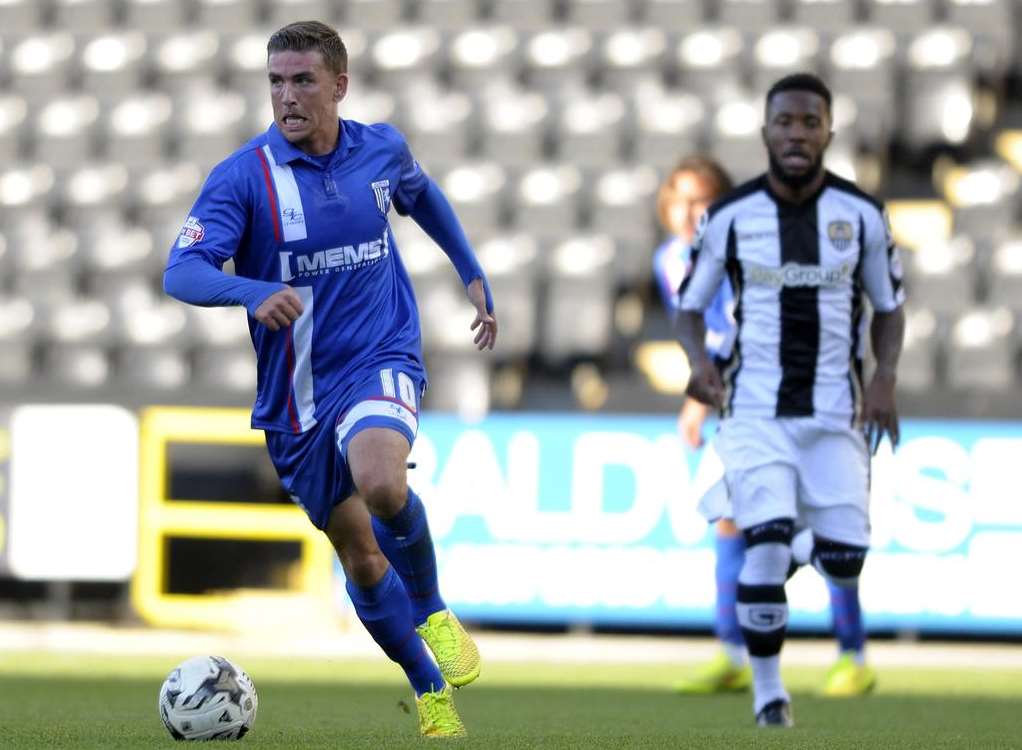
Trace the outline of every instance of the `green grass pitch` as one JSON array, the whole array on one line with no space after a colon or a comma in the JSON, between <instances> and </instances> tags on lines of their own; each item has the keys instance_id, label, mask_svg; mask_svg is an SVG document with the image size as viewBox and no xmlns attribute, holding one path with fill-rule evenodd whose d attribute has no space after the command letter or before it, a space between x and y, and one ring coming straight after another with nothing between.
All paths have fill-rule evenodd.
<instances>
[{"instance_id":1,"label":"green grass pitch","mask_svg":"<svg viewBox=\"0 0 1022 750\"><path fill-rule=\"evenodd\" d=\"M793 695L796 730L755 730L748 696L679 697L668 689L682 665L637 666L488 663L479 682L458 692L456 700L471 736L453 742L457 748L581 750L648 748L807 748L848 749L1022 748L1022 671L881 668L879 692L861 700L826 700L813 695L823 678L823 669L787 669L786 676ZM164 730L156 711L157 693L165 675L185 654L173 657L102 657L0 652L0 748L101 748L105 750L179 747ZM260 701L258 720L240 747L315 750L419 748L444 741L419 739L412 698L397 668L384 662L236 658L255 680Z\"/></svg>"}]
</instances>

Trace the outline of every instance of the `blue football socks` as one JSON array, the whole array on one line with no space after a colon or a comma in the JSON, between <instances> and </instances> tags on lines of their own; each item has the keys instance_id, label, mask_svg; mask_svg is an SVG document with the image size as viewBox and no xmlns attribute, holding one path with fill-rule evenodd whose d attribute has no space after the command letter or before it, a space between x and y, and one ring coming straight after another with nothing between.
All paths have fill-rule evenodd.
<instances>
[{"instance_id":1,"label":"blue football socks","mask_svg":"<svg viewBox=\"0 0 1022 750\"><path fill-rule=\"evenodd\" d=\"M736 611L736 602L738 578L744 562L745 552L745 542L741 535L733 536L724 536L717 534L715 538L716 550L716 564L715 568L716 586L716 607L715 632L719 639L726 644L733 644L744 647L744 641Z\"/></svg>"},{"instance_id":2,"label":"blue football socks","mask_svg":"<svg viewBox=\"0 0 1022 750\"><path fill-rule=\"evenodd\" d=\"M866 637L864 624L859 595L858 586L850 587L840 587L828 581L827 584L830 597L833 628L842 652L850 651L861 652L864 648Z\"/></svg>"},{"instance_id":3,"label":"blue football socks","mask_svg":"<svg viewBox=\"0 0 1022 750\"><path fill-rule=\"evenodd\" d=\"M386 574L375 586L362 588L348 579L346 588L359 618L373 638L389 658L401 666L417 695L442 689L444 680L436 664L427 651L425 645L414 628L410 600L400 579L392 567L388 567Z\"/></svg>"},{"instance_id":4,"label":"blue football socks","mask_svg":"<svg viewBox=\"0 0 1022 750\"><path fill-rule=\"evenodd\" d=\"M400 577L412 603L415 625L421 625L433 613L445 609L446 605L439 592L435 551L429 529L425 509L419 497L409 488L407 502L400 512L392 518L385 520L373 517L373 526L379 546Z\"/></svg>"}]
</instances>

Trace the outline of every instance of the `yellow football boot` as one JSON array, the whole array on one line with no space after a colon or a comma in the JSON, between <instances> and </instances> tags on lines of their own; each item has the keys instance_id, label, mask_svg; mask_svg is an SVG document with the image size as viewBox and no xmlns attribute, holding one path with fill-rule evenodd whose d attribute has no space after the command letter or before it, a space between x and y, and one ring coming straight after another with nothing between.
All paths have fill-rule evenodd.
<instances>
[{"instance_id":1,"label":"yellow football boot","mask_svg":"<svg viewBox=\"0 0 1022 750\"><path fill-rule=\"evenodd\" d=\"M424 624L418 627L417 631L432 652L444 678L452 687L462 687L474 681L480 675L480 656L474 641L455 616L448 608L431 614Z\"/></svg>"},{"instance_id":2,"label":"yellow football boot","mask_svg":"<svg viewBox=\"0 0 1022 750\"><path fill-rule=\"evenodd\" d=\"M844 652L828 672L822 695L830 697L853 697L865 695L872 691L876 686L877 678L876 671L867 664L857 664L853 652Z\"/></svg>"},{"instance_id":3,"label":"yellow football boot","mask_svg":"<svg viewBox=\"0 0 1022 750\"><path fill-rule=\"evenodd\" d=\"M714 659L697 670L692 675L681 680L674 685L674 691L685 694L705 694L747 691L752 685L752 673L749 665L736 666L725 652L721 651Z\"/></svg>"},{"instance_id":4,"label":"yellow football boot","mask_svg":"<svg viewBox=\"0 0 1022 750\"><path fill-rule=\"evenodd\" d=\"M442 690L426 693L416 698L416 703L419 720L419 731L422 736L432 738L459 737L467 735L465 727L455 707L453 699L453 691L450 685L446 685Z\"/></svg>"}]
</instances>

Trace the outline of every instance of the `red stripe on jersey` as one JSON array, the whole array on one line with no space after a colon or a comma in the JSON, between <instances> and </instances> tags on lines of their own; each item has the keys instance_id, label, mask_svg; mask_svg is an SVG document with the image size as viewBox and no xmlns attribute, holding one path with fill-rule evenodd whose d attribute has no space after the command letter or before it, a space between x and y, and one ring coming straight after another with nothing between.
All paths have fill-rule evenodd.
<instances>
[{"instance_id":1,"label":"red stripe on jersey","mask_svg":"<svg viewBox=\"0 0 1022 750\"><path fill-rule=\"evenodd\" d=\"M287 408L293 429L296 434L301 432L301 428L297 418L294 403L294 396L293 385L295 365L295 360L293 346L293 325L287 328L285 345L288 370L289 375L288 380L288 391Z\"/></svg>"},{"instance_id":2,"label":"red stripe on jersey","mask_svg":"<svg viewBox=\"0 0 1022 750\"><path fill-rule=\"evenodd\" d=\"M255 150L261 162L272 214L272 223L274 231L274 238L277 242L281 242L281 232L280 219L276 196L268 163L264 154L260 148Z\"/></svg>"}]
</instances>

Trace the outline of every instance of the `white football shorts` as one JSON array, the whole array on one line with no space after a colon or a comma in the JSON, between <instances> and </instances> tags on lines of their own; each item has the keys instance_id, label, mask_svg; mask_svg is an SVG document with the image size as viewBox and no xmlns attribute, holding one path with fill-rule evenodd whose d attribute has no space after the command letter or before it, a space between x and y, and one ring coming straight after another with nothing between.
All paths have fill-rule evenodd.
<instances>
[{"instance_id":1,"label":"white football shorts","mask_svg":"<svg viewBox=\"0 0 1022 750\"><path fill-rule=\"evenodd\" d=\"M725 480L737 527L745 529L776 518L794 518L797 524L812 528L815 535L852 545L868 546L870 538L869 505L869 457L864 435L851 427L839 426L812 417L792 418L739 418L725 419L714 442L725 467Z\"/></svg>"}]
</instances>

